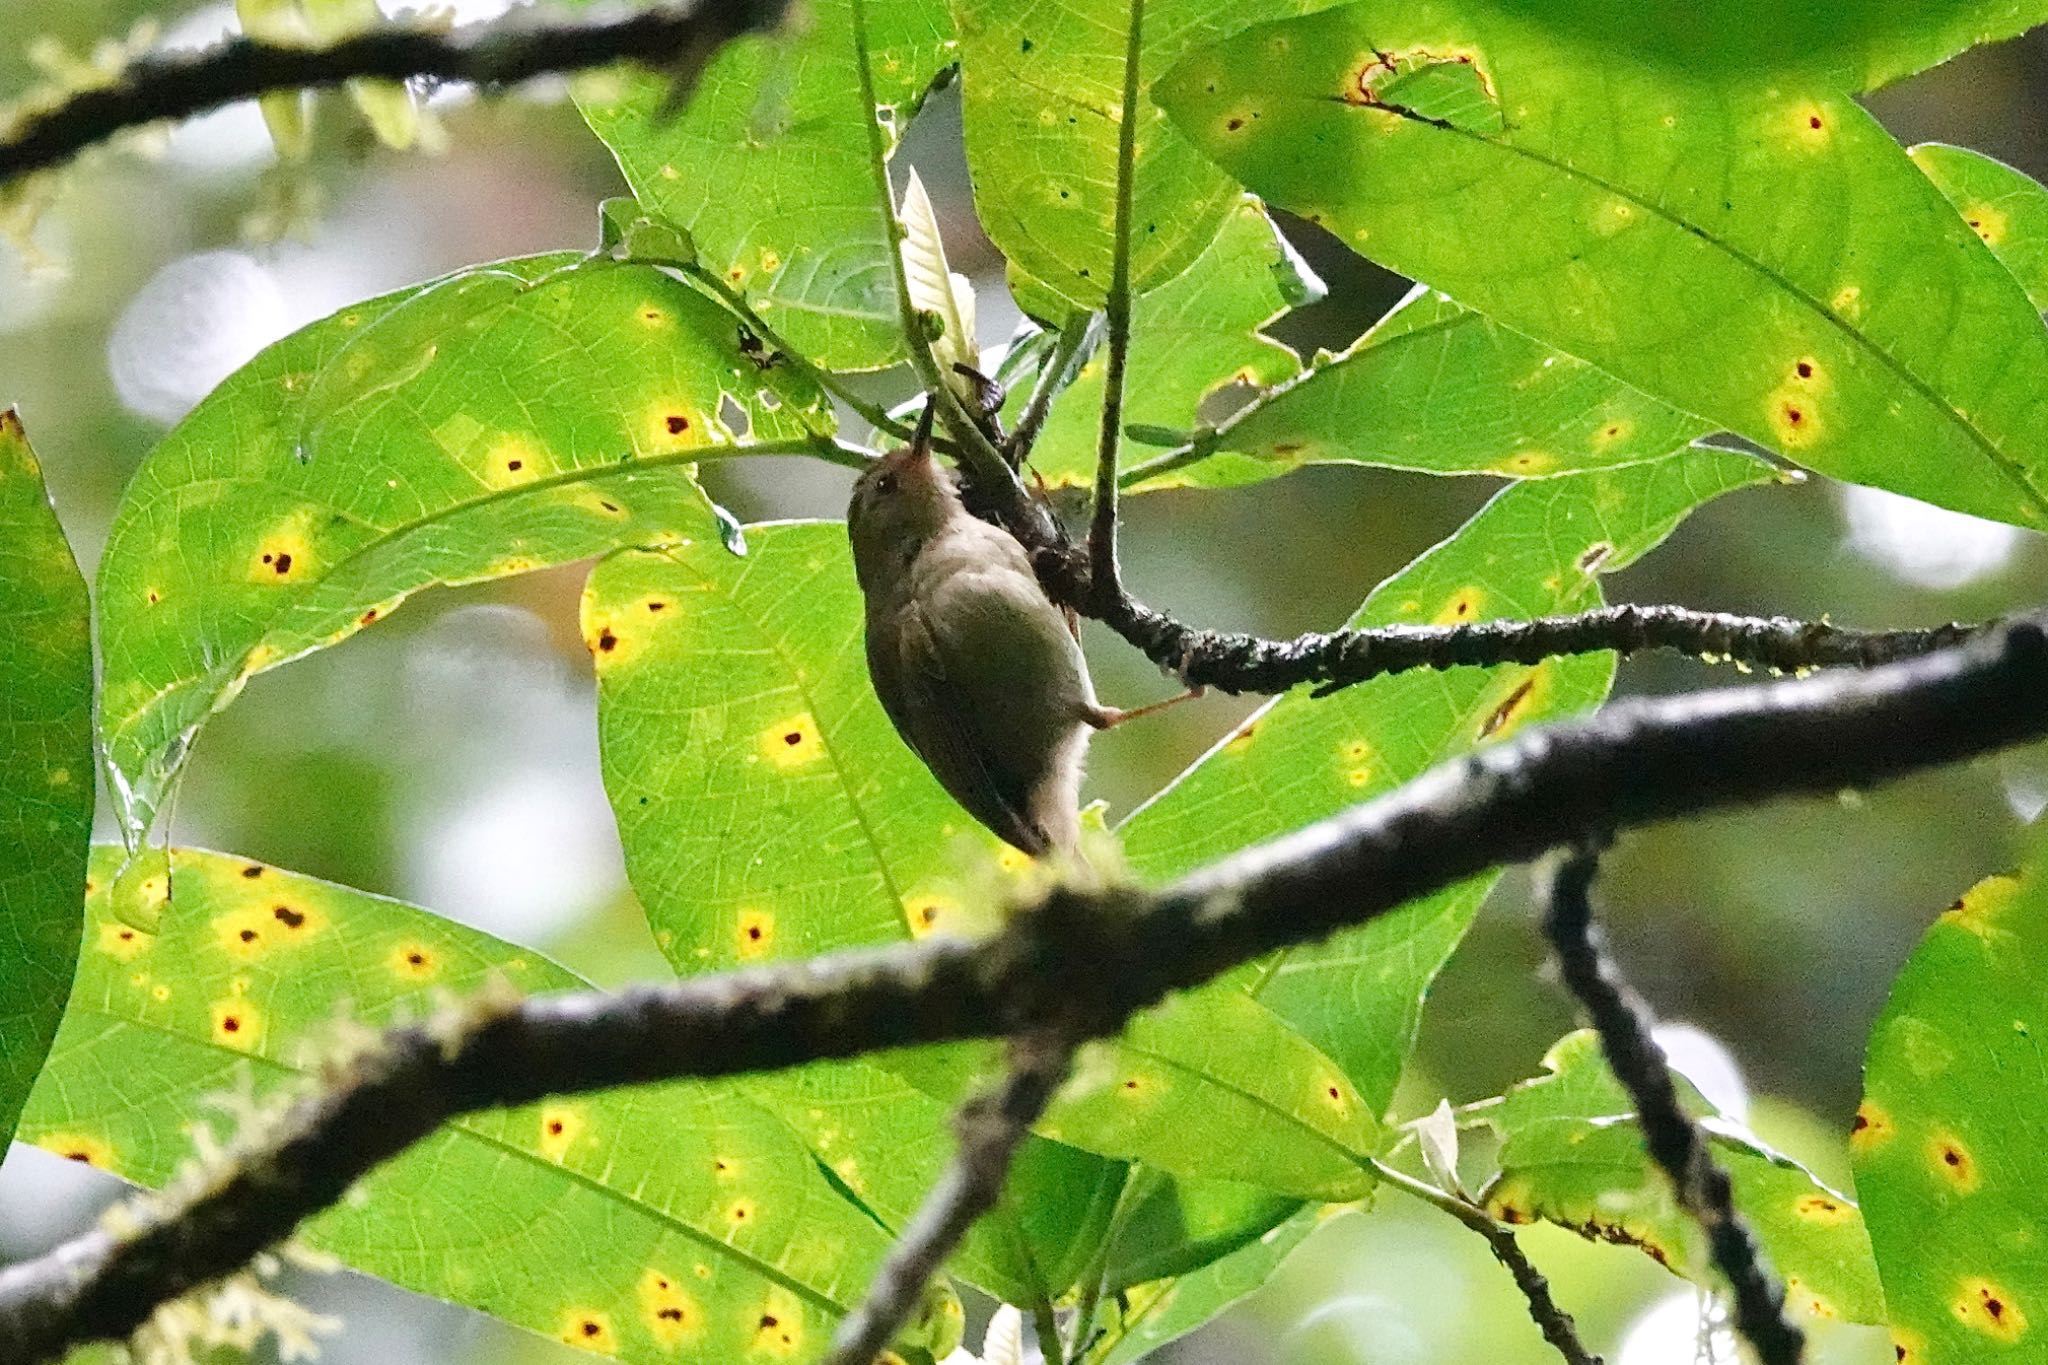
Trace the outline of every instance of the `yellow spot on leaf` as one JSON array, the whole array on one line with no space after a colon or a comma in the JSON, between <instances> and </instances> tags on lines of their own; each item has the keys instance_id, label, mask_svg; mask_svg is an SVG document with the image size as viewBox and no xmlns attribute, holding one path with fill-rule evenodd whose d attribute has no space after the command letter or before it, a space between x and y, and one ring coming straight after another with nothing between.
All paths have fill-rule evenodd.
<instances>
[{"instance_id":1,"label":"yellow spot on leaf","mask_svg":"<svg viewBox=\"0 0 2048 1365\"><path fill-rule=\"evenodd\" d=\"M1924 1340L1919 1334L1894 1325L1891 1335L1896 1365L1925 1365Z\"/></svg>"},{"instance_id":2,"label":"yellow spot on leaf","mask_svg":"<svg viewBox=\"0 0 2048 1365\"><path fill-rule=\"evenodd\" d=\"M782 718L764 729L757 738L757 748L778 769L789 770L806 767L824 755L823 743L814 718L807 711Z\"/></svg>"},{"instance_id":3,"label":"yellow spot on leaf","mask_svg":"<svg viewBox=\"0 0 2048 1365\"><path fill-rule=\"evenodd\" d=\"M1830 1225L1848 1222L1856 1216L1856 1210L1844 1201L1828 1195L1816 1194L1806 1194L1798 1197L1794 1202L1794 1212L1800 1218L1809 1222Z\"/></svg>"},{"instance_id":4,"label":"yellow spot on leaf","mask_svg":"<svg viewBox=\"0 0 2048 1365\"><path fill-rule=\"evenodd\" d=\"M315 569L313 549L309 534L312 509L302 509L261 536L251 555L245 575L253 583L280 584L304 581Z\"/></svg>"},{"instance_id":5,"label":"yellow spot on leaf","mask_svg":"<svg viewBox=\"0 0 2048 1365\"><path fill-rule=\"evenodd\" d=\"M424 981L433 979L440 972L440 963L436 954L424 944L403 943L394 948L388 960L393 974L408 981Z\"/></svg>"},{"instance_id":6,"label":"yellow spot on leaf","mask_svg":"<svg viewBox=\"0 0 2048 1365\"><path fill-rule=\"evenodd\" d=\"M1595 213L1593 227L1596 233L1603 237L1611 237L1635 224L1641 215L1637 206L1624 198L1612 197L1605 201Z\"/></svg>"},{"instance_id":7,"label":"yellow spot on leaf","mask_svg":"<svg viewBox=\"0 0 2048 1365\"><path fill-rule=\"evenodd\" d=\"M579 1308L572 1308L564 1311L559 1339L568 1345L601 1354L614 1354L617 1349L617 1342L608 1315L594 1310Z\"/></svg>"},{"instance_id":8,"label":"yellow spot on leaf","mask_svg":"<svg viewBox=\"0 0 2048 1365\"><path fill-rule=\"evenodd\" d=\"M154 940L154 936L117 921L103 921L97 928L96 949L121 961L130 961L147 948Z\"/></svg>"},{"instance_id":9,"label":"yellow spot on leaf","mask_svg":"<svg viewBox=\"0 0 2048 1365\"><path fill-rule=\"evenodd\" d=\"M1967 1327L2008 1344L2017 1341L2027 1330L2027 1318L2007 1289L1985 1278L1971 1277L1962 1280L1950 1302L1951 1312Z\"/></svg>"},{"instance_id":10,"label":"yellow spot on leaf","mask_svg":"<svg viewBox=\"0 0 2048 1365\"><path fill-rule=\"evenodd\" d=\"M735 1230L751 1225L756 1219L757 1209L753 1201L743 1199L736 1201L727 1208L725 1215L727 1223Z\"/></svg>"},{"instance_id":11,"label":"yellow spot on leaf","mask_svg":"<svg viewBox=\"0 0 2048 1365\"><path fill-rule=\"evenodd\" d=\"M114 1150L103 1138L70 1131L53 1131L34 1138L35 1144L65 1159L102 1169L114 1170Z\"/></svg>"},{"instance_id":12,"label":"yellow spot on leaf","mask_svg":"<svg viewBox=\"0 0 2048 1365\"><path fill-rule=\"evenodd\" d=\"M1555 467L1558 462L1556 456L1545 451L1531 449L1518 452L1493 465L1494 472L1510 477L1527 477L1544 473Z\"/></svg>"},{"instance_id":13,"label":"yellow spot on leaf","mask_svg":"<svg viewBox=\"0 0 2048 1365\"><path fill-rule=\"evenodd\" d=\"M1931 1168L1940 1179L1958 1194L1973 1193L1981 1183L1981 1173L1973 1155L1954 1134L1938 1130L1928 1138L1925 1151Z\"/></svg>"},{"instance_id":14,"label":"yellow spot on leaf","mask_svg":"<svg viewBox=\"0 0 2048 1365\"><path fill-rule=\"evenodd\" d=\"M543 1106L538 1117L537 1148L543 1156L558 1163L564 1160L568 1151L582 1133L586 1125L582 1109L578 1105L556 1103Z\"/></svg>"},{"instance_id":15,"label":"yellow spot on leaf","mask_svg":"<svg viewBox=\"0 0 2048 1365\"><path fill-rule=\"evenodd\" d=\"M1989 204L1977 203L1966 208L1963 213L1966 223L1987 245L1995 247L2005 242L2009 229L2009 219L2003 211Z\"/></svg>"},{"instance_id":16,"label":"yellow spot on leaf","mask_svg":"<svg viewBox=\"0 0 2048 1365\"><path fill-rule=\"evenodd\" d=\"M1434 618L1435 624L1454 625L1476 620L1484 604L1484 593L1476 586L1467 586L1454 593L1437 612Z\"/></svg>"},{"instance_id":17,"label":"yellow spot on leaf","mask_svg":"<svg viewBox=\"0 0 2048 1365\"><path fill-rule=\"evenodd\" d=\"M2018 879L2010 875L1997 875L1984 879L1967 892L1939 917L1939 922L1959 926L1981 937L1991 937L2020 888Z\"/></svg>"},{"instance_id":18,"label":"yellow spot on leaf","mask_svg":"<svg viewBox=\"0 0 2048 1365\"><path fill-rule=\"evenodd\" d=\"M214 1002L211 1008L212 1032L215 1043L238 1050L252 1051L259 1045L263 1031L262 1015L247 1000L238 996Z\"/></svg>"},{"instance_id":19,"label":"yellow spot on leaf","mask_svg":"<svg viewBox=\"0 0 2048 1365\"><path fill-rule=\"evenodd\" d=\"M553 462L526 437L514 434L502 437L485 450L479 475L484 483L494 489L512 488L530 483L553 471Z\"/></svg>"},{"instance_id":20,"label":"yellow spot on leaf","mask_svg":"<svg viewBox=\"0 0 2048 1365\"><path fill-rule=\"evenodd\" d=\"M771 273L779 269L782 262L778 253L770 249L763 248L760 254L760 268L765 272Z\"/></svg>"},{"instance_id":21,"label":"yellow spot on leaf","mask_svg":"<svg viewBox=\"0 0 2048 1365\"><path fill-rule=\"evenodd\" d=\"M1860 286L1852 285L1844 285L1830 298L1830 306L1833 311L1844 318L1852 320L1860 317L1862 310Z\"/></svg>"},{"instance_id":22,"label":"yellow spot on leaf","mask_svg":"<svg viewBox=\"0 0 2048 1365\"><path fill-rule=\"evenodd\" d=\"M1807 151L1817 151L1826 147L1832 140L1835 113L1828 105L1809 99L1796 101L1777 117L1781 120L1781 126L1791 145Z\"/></svg>"},{"instance_id":23,"label":"yellow spot on leaf","mask_svg":"<svg viewBox=\"0 0 2048 1365\"><path fill-rule=\"evenodd\" d=\"M172 992L167 984L159 983L152 988L151 993L153 999L160 1003L168 1001L171 997Z\"/></svg>"},{"instance_id":24,"label":"yellow spot on leaf","mask_svg":"<svg viewBox=\"0 0 2048 1365\"><path fill-rule=\"evenodd\" d=\"M912 893L903 897L904 914L911 936L921 938L945 928L959 913L960 908L956 902L945 896L933 893Z\"/></svg>"},{"instance_id":25,"label":"yellow spot on leaf","mask_svg":"<svg viewBox=\"0 0 2048 1365\"><path fill-rule=\"evenodd\" d=\"M799 1354L803 1345L804 1335L803 1311L801 1303L785 1291L774 1291L756 1316L748 1352L778 1358L790 1358Z\"/></svg>"},{"instance_id":26,"label":"yellow spot on leaf","mask_svg":"<svg viewBox=\"0 0 2048 1365\"><path fill-rule=\"evenodd\" d=\"M1538 665L1518 677L1511 675L1495 685L1488 695L1494 699L1482 717L1475 738L1480 741L1500 740L1512 735L1528 717L1543 709L1551 692L1552 671L1548 665Z\"/></svg>"},{"instance_id":27,"label":"yellow spot on leaf","mask_svg":"<svg viewBox=\"0 0 2048 1365\"><path fill-rule=\"evenodd\" d=\"M1858 1151L1870 1151L1890 1140L1895 1130L1888 1113L1867 1099L1859 1107L1852 1121L1849 1141L1852 1148Z\"/></svg>"},{"instance_id":28,"label":"yellow spot on leaf","mask_svg":"<svg viewBox=\"0 0 2048 1365\"><path fill-rule=\"evenodd\" d=\"M662 1270L650 1268L639 1281L639 1300L643 1319L650 1334L659 1345L672 1348L698 1335L703 1321L703 1313L696 1301L682 1291L675 1277Z\"/></svg>"},{"instance_id":29,"label":"yellow spot on leaf","mask_svg":"<svg viewBox=\"0 0 2048 1365\"><path fill-rule=\"evenodd\" d=\"M770 912L757 908L744 908L739 911L735 927L735 952L740 959L753 960L765 957L771 952L775 934L775 918Z\"/></svg>"},{"instance_id":30,"label":"yellow spot on leaf","mask_svg":"<svg viewBox=\"0 0 2048 1365\"><path fill-rule=\"evenodd\" d=\"M1248 722L1224 742L1222 749L1224 753L1236 755L1246 752L1252 745L1257 732L1256 722Z\"/></svg>"},{"instance_id":31,"label":"yellow spot on leaf","mask_svg":"<svg viewBox=\"0 0 2048 1365\"><path fill-rule=\"evenodd\" d=\"M707 424L702 412L678 399L659 400L642 410L634 437L636 453L644 455L668 453L704 445L708 439Z\"/></svg>"},{"instance_id":32,"label":"yellow spot on leaf","mask_svg":"<svg viewBox=\"0 0 2048 1365\"><path fill-rule=\"evenodd\" d=\"M1795 379L1779 387L1766 399L1766 417L1776 443L1783 449L1799 449L1812 445L1819 437L1822 427L1812 390L1807 384Z\"/></svg>"},{"instance_id":33,"label":"yellow spot on leaf","mask_svg":"<svg viewBox=\"0 0 2048 1365\"><path fill-rule=\"evenodd\" d=\"M1006 844L997 849L995 856L996 864L1001 871L1010 875L1020 875L1032 867L1032 859L1020 850Z\"/></svg>"}]
</instances>

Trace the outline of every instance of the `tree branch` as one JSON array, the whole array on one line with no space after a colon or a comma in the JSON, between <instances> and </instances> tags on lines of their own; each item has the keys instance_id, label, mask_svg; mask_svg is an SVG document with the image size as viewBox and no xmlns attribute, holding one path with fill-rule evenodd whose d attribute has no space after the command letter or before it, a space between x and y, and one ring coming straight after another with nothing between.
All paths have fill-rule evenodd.
<instances>
[{"instance_id":1,"label":"tree branch","mask_svg":"<svg viewBox=\"0 0 2048 1365\"><path fill-rule=\"evenodd\" d=\"M1750 617L1671 606L1622 604L1568 616L1480 622L1453 626L1398 626L1310 633L1284 641L1190 627L1121 593L1103 607L1088 596L1070 556L1064 574L1056 568L1049 583L1054 597L1096 616L1157 664L1189 684L1229 693L1277 693L1314 683L1318 697L1371 678L1414 669L1537 663L1547 658L1606 651L1668 650L1786 673L1840 665L1864 667L1920 656L1961 643L1984 627L1963 624L1885 631L1867 631L1779 617Z\"/></svg>"},{"instance_id":2,"label":"tree branch","mask_svg":"<svg viewBox=\"0 0 2048 1365\"><path fill-rule=\"evenodd\" d=\"M1074 1039L1111 1034L1136 1010L1278 948L1319 940L1495 865L1526 860L1593 834L1781 796L1832 794L2048 735L2048 631L2025 618L1988 630L1968 644L1876 669L1620 704L1579 722L1521 732L1318 824L1235 854L1158 891L1062 886L1010 914L1001 933L979 944L942 939L606 994L580 994L475 1008L455 1021L394 1030L330 1089L301 1101L232 1172L202 1189L151 1204L133 1232L93 1231L46 1256L0 1271L0 1365L42 1361L81 1341L124 1338L161 1302L233 1269L340 1196L354 1180L452 1117L479 1109L639 1083L772 1069L926 1042L1017 1036L1048 1028Z\"/></svg>"},{"instance_id":3,"label":"tree branch","mask_svg":"<svg viewBox=\"0 0 2048 1365\"><path fill-rule=\"evenodd\" d=\"M1733 1326L1763 1365L1800 1365L1805 1335L1784 1316L1785 1290L1734 1204L1730 1176L1713 1158L1703 1131L1683 1110L1665 1058L1653 1038L1650 1008L1629 986L1609 954L1590 907L1590 887L1598 865L1597 845L1587 842L1561 861L1547 882L1544 926L1564 980L1599 1036L1611 1068L1633 1099L1647 1150L1669 1180L1679 1203L1705 1231L1713 1261L1731 1288L1735 1306Z\"/></svg>"},{"instance_id":4,"label":"tree branch","mask_svg":"<svg viewBox=\"0 0 2048 1365\"><path fill-rule=\"evenodd\" d=\"M1066 1076L1073 1053L1073 1043L1056 1033L1025 1035L1012 1044L1007 1072L997 1090L971 1098L957 1116L959 1149L874 1278L861 1305L841 1322L825 1365L869 1365L891 1343L915 1311L929 1282L978 1219L999 1201L1015 1152Z\"/></svg>"},{"instance_id":5,"label":"tree branch","mask_svg":"<svg viewBox=\"0 0 2048 1365\"><path fill-rule=\"evenodd\" d=\"M1099 610L1123 597L1118 554L1118 468L1132 312L1130 261L1135 165L1135 132L1140 113L1140 75L1144 0L1129 0L1122 100L1119 116L1118 151L1112 243L1112 270L1104 305L1107 357L1088 548L1090 600Z\"/></svg>"},{"instance_id":6,"label":"tree branch","mask_svg":"<svg viewBox=\"0 0 2048 1365\"><path fill-rule=\"evenodd\" d=\"M1588 1351L1578 1335L1574 1319L1552 1298L1548 1281L1530 1261L1511 1231L1469 1200L1427 1184L1377 1160L1372 1165L1377 1178L1445 1212L1482 1237L1495 1257L1510 1273L1528 1305L1530 1315L1551 1347L1570 1365L1603 1365L1600 1357Z\"/></svg>"},{"instance_id":7,"label":"tree branch","mask_svg":"<svg viewBox=\"0 0 2048 1365\"><path fill-rule=\"evenodd\" d=\"M405 79L423 76L495 86L627 60L660 67L687 85L721 44L744 33L771 30L781 22L789 0L699 0L685 7L665 6L602 22L478 25L447 32L385 26L323 48L293 47L238 38L196 53L139 59L113 85L82 92L51 108L27 114L0 142L0 182L55 165L126 129L199 114L231 102L278 90L331 86L362 78Z\"/></svg>"}]
</instances>

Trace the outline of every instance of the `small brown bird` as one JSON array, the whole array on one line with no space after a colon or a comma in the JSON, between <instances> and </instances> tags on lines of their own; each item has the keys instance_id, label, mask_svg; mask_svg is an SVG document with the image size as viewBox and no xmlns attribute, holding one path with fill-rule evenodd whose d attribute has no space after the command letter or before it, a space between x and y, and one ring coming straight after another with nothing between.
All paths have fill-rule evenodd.
<instances>
[{"instance_id":1,"label":"small brown bird","mask_svg":"<svg viewBox=\"0 0 2048 1365\"><path fill-rule=\"evenodd\" d=\"M853 491L847 523L858 580L865 598L866 654L875 690L900 735L962 807L1003 839L1029 855L1074 851L1079 836L1078 803L1085 749L1091 734L1133 715L1097 703L1084 657L1063 612L1044 594L1022 545L1006 531L974 517L963 505L953 475L937 463L922 438L885 456L861 475Z\"/></svg>"}]
</instances>

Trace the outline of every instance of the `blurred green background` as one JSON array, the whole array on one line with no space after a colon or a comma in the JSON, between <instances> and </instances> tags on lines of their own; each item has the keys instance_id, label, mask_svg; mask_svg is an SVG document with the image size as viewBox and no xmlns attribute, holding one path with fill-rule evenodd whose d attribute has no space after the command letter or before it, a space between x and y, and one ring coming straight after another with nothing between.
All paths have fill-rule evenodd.
<instances>
[{"instance_id":1,"label":"blurred green background","mask_svg":"<svg viewBox=\"0 0 2048 1365\"><path fill-rule=\"evenodd\" d=\"M0 402L20 405L82 561L95 560L124 482L170 421L264 343L351 300L481 260L595 242L597 201L624 186L554 84L485 102L457 89L430 98L447 144L433 155L384 150L334 96L322 98L318 145L307 164L280 171L254 106L235 107L79 165L27 238L0 240ZM475 590L433 592L346 645L260 678L208 731L174 811L174 836L406 898L545 950L607 984L665 972L629 897L597 773L592 682L574 617L582 570L572 567ZM1663 1016L1694 1026L1680 1050L1746 1084L1763 1135L1845 1182L1840 1140L1856 1101L1863 1038L1895 970L1924 925L1964 887L2011 861L2020 828L2048 802L2048 752L2035 749L1913 780L1867 797L1776 806L1629 837L1611 860L1603 887L1617 950ZM1988 616L2048 599L2048 547L2039 539L1881 494L1813 481L1713 503L1646 563L1607 581L1614 598L1898 625ZM1140 594L1192 620L1279 635L1334 624L1382 577L1447 533L1490 493L1488 483L1325 467L1241 492L1159 494L1130 502L1129 574ZM1553 1359L1482 1244L1442 1216L1388 1194L1373 1211L1331 1220L1259 1296L1170 1354L1175 1361L1516 1365ZM1506 881L1431 1000L1402 1116L1489 1094L1532 1072L1571 1014L1544 972L1523 877ZM1901 141L1957 141L2048 177L2048 40L2039 35L1970 54L1869 101ZM1692 1291L1635 1254L1538 1229L1526 1241L1595 1346L1623 1365L1693 1360L1700 1314ZM348 1320L327 1357L340 1362L574 1359L566 1349L354 1277L308 1283L304 1295ZM76 56L146 20L162 46L203 45L232 27L231 6L120 0L0 0L0 102L36 81L52 40ZM914 125L908 153L936 200L953 261L980 289L984 347L1005 342L1015 316L969 203L954 92L941 92ZM1250 703L1214 696L1097 742L1090 791L1122 813L1200 754ZM0 1257L29 1253L84 1225L109 1190L77 1167L17 1147L0 1170ZM1330 287L1329 298L1274 329L1303 350L1346 345L1406 288L1296 221L1287 231ZM849 476L800 461L752 461L719 470L715 489L743 517L839 515ZM1125 706L1163 694L1169 685L1111 636L1088 640L1103 696ZM1741 680L1684 659L1626 663L1621 692L1658 692ZM1820 1339L1827 1361L1890 1360L1881 1333L1843 1328ZM443 1L462 20L494 17L506 0Z\"/></svg>"}]
</instances>

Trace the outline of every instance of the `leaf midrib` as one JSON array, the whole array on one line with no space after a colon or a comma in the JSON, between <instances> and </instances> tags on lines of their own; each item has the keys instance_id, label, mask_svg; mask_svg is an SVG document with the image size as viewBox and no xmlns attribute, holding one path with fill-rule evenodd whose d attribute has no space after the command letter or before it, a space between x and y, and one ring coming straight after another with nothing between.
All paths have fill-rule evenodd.
<instances>
[{"instance_id":1,"label":"leaf midrib","mask_svg":"<svg viewBox=\"0 0 2048 1365\"><path fill-rule=\"evenodd\" d=\"M1737 264L1755 273L1824 321L1860 349L1872 355L1976 445L1994 468L2019 488L2029 505L2048 515L2048 496L2031 483L2022 468L1957 410L1911 367L1772 267L1734 246L1701 224L1694 223L1637 192L1510 141L1488 137L1392 105L1360 106L1336 96L1323 96L1319 100L1352 109L1374 108L1403 120L1497 150L1547 168L1564 177L1599 189L1638 207L1672 227L1707 243Z\"/></svg>"}]
</instances>

